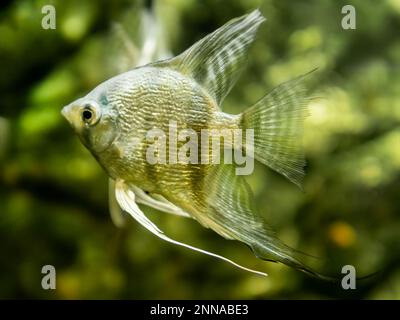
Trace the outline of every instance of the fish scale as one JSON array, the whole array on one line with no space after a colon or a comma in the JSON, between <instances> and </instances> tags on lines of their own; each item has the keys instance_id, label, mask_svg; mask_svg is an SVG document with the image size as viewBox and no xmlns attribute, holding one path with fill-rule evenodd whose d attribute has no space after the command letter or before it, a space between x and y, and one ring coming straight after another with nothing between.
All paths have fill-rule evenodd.
<instances>
[{"instance_id":1,"label":"fish scale","mask_svg":"<svg viewBox=\"0 0 400 320\"><path fill-rule=\"evenodd\" d=\"M119 111L123 133L115 143L119 145L129 146L129 140L138 136L139 131L141 139L148 130L157 128L163 130L166 134L166 140L169 141L169 127L170 121L176 121L179 130L190 128L198 132L202 129L206 129L213 112L217 111L215 104L199 85L189 78L183 76L172 70L158 70L154 68L143 69L139 75L134 75L134 79L130 80L131 74L125 74L124 81L129 81L129 85L116 86L117 93L110 91L111 100L122 106ZM173 183L185 177L193 182L192 176L200 169L195 170L184 165L170 165L167 172L165 165L159 164L149 166L146 160L146 152L149 146L144 138L141 146L137 146L142 152L129 152L126 159L120 160L114 167L114 172L119 170L124 173L124 178L137 185L145 187L150 190L160 190L166 185ZM143 174L153 183L142 185ZM126 174L127 161L130 171L137 173L130 176ZM169 154L169 146L167 142L166 154ZM185 171L189 172L186 176Z\"/></svg>"}]
</instances>

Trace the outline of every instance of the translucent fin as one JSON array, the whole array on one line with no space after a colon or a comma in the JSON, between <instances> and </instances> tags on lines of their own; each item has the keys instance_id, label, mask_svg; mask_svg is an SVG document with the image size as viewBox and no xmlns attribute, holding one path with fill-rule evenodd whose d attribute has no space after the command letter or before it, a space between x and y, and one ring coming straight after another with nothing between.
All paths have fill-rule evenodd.
<instances>
[{"instance_id":1,"label":"translucent fin","mask_svg":"<svg viewBox=\"0 0 400 320\"><path fill-rule=\"evenodd\" d=\"M165 62L165 66L174 67L184 74L190 75L208 91L215 99L219 105L232 88L245 64L248 50L250 45L254 40L258 27L265 19L261 14L259 10L256 10L247 15L233 19L212 33L203 38L177 57Z\"/></svg>"},{"instance_id":2,"label":"translucent fin","mask_svg":"<svg viewBox=\"0 0 400 320\"><path fill-rule=\"evenodd\" d=\"M256 159L288 178L291 181L301 188L302 181L305 174L303 167L305 166L305 160L302 148L302 139L303 124L304 120L308 114L307 109L307 105L308 101L304 84L305 75L299 77L282 84L277 87L242 114L241 127L245 129L250 128L254 129L254 154Z\"/></svg>"},{"instance_id":3,"label":"translucent fin","mask_svg":"<svg viewBox=\"0 0 400 320\"><path fill-rule=\"evenodd\" d=\"M113 221L114 225L120 228L124 226L125 226L126 220L126 215L121 208L118 203L115 197L115 184L114 180L110 178L109 181L109 207L111 219Z\"/></svg>"},{"instance_id":4,"label":"translucent fin","mask_svg":"<svg viewBox=\"0 0 400 320\"><path fill-rule=\"evenodd\" d=\"M104 61L104 67L107 71L107 75L112 76L129 70L136 66L139 58L140 51L139 49L132 40L133 35L128 33L124 26L120 23L115 22L111 26L110 32L106 38L105 46L107 47L107 51L103 52L102 53Z\"/></svg>"},{"instance_id":5,"label":"translucent fin","mask_svg":"<svg viewBox=\"0 0 400 320\"><path fill-rule=\"evenodd\" d=\"M147 10L143 10L142 14L141 27L141 33L142 41L141 50L137 65L139 66L144 65L153 61L164 59L171 57L171 53L167 49L165 32L165 28L161 24L161 19L156 16L154 12Z\"/></svg>"},{"instance_id":6,"label":"translucent fin","mask_svg":"<svg viewBox=\"0 0 400 320\"><path fill-rule=\"evenodd\" d=\"M211 171L207 176L204 183L207 187L206 214L209 222L208 226L217 232L245 243L250 246L257 257L266 260L280 262L318 278L326 280L332 280L332 278L319 274L306 266L295 257L296 251L285 244L277 238L273 230L268 226L257 212L254 205L254 201L251 190L243 177L235 174L235 165L219 165L213 167ZM203 219L203 223L207 220Z\"/></svg>"},{"instance_id":7,"label":"translucent fin","mask_svg":"<svg viewBox=\"0 0 400 320\"><path fill-rule=\"evenodd\" d=\"M140 188L130 184L129 187L132 189L136 196L136 202L146 205L160 211L180 216L187 217L192 217L187 213L183 211L183 210L176 206L160 195L154 194L149 194L145 192Z\"/></svg>"},{"instance_id":8,"label":"translucent fin","mask_svg":"<svg viewBox=\"0 0 400 320\"><path fill-rule=\"evenodd\" d=\"M111 29L114 36L119 40L121 48L124 51L125 55L130 63L130 64L124 71L128 70L128 69L133 67L136 65L139 55L139 50L133 42L127 32L122 25L123 24L117 23L113 23L112 25L112 29Z\"/></svg>"},{"instance_id":9,"label":"translucent fin","mask_svg":"<svg viewBox=\"0 0 400 320\"><path fill-rule=\"evenodd\" d=\"M208 255L227 262L243 270L267 277L266 273L250 269L242 266L222 256L197 248L184 243L179 242L172 239L167 236L153 223L147 218L137 205L135 201L135 193L122 181L120 180L116 182L116 198L122 209L127 212L136 220L143 226L151 232L160 238L168 242Z\"/></svg>"},{"instance_id":10,"label":"translucent fin","mask_svg":"<svg viewBox=\"0 0 400 320\"><path fill-rule=\"evenodd\" d=\"M162 24L162 19L154 12L147 9L138 12L134 10L126 12L122 23L113 23L106 43L107 49L104 54L105 56L105 66L110 74L113 75L127 71L138 66L144 65L154 61L169 58L172 56L167 47L167 38L165 35L166 31Z\"/></svg>"}]
</instances>

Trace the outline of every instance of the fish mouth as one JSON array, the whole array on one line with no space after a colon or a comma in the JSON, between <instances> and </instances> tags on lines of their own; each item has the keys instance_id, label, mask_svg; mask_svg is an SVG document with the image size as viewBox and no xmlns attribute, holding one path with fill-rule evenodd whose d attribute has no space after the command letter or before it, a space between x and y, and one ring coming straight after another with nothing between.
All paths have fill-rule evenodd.
<instances>
[{"instance_id":1,"label":"fish mouth","mask_svg":"<svg viewBox=\"0 0 400 320\"><path fill-rule=\"evenodd\" d=\"M73 129L77 130L76 125L76 115L73 114L75 114L74 109L71 105L71 104L68 105L63 107L61 111L61 114L72 127Z\"/></svg>"},{"instance_id":2,"label":"fish mouth","mask_svg":"<svg viewBox=\"0 0 400 320\"><path fill-rule=\"evenodd\" d=\"M66 120L73 129L78 133L81 131L80 124L81 126L80 112L79 114L78 109L79 107L74 103L62 107L64 108L61 109L61 114Z\"/></svg>"},{"instance_id":3,"label":"fish mouth","mask_svg":"<svg viewBox=\"0 0 400 320\"><path fill-rule=\"evenodd\" d=\"M80 114L79 110L81 105L79 102L75 101L63 107L61 111L61 115L72 125L74 126L74 125L78 126L80 123Z\"/></svg>"},{"instance_id":4,"label":"fish mouth","mask_svg":"<svg viewBox=\"0 0 400 320\"><path fill-rule=\"evenodd\" d=\"M63 107L61 111L61 115L72 125L76 119L74 118L77 116L73 115L77 112L74 112L75 110L71 104L68 105Z\"/></svg>"},{"instance_id":5,"label":"fish mouth","mask_svg":"<svg viewBox=\"0 0 400 320\"><path fill-rule=\"evenodd\" d=\"M62 116L67 119L68 110L68 106L66 106L62 108L61 113Z\"/></svg>"}]
</instances>

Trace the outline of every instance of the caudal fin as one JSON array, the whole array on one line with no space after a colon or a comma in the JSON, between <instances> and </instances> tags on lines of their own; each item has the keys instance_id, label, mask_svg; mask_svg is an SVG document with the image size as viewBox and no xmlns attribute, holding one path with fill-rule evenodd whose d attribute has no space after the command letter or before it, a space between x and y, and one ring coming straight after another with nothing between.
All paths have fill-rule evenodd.
<instances>
[{"instance_id":1,"label":"caudal fin","mask_svg":"<svg viewBox=\"0 0 400 320\"><path fill-rule=\"evenodd\" d=\"M241 127L245 129L254 129L254 155L256 159L284 176L301 188L301 184L305 173L304 171L305 161L304 154L302 148L302 138L303 124L304 120L308 114L307 109L307 93L304 84L305 75L301 76L279 85L242 114L241 123Z\"/></svg>"}]
</instances>

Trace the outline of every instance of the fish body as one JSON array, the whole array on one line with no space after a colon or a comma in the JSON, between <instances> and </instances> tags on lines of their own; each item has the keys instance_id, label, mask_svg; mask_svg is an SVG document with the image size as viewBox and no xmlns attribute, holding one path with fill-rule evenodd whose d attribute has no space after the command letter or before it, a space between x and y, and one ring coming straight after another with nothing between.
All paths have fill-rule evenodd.
<instances>
[{"instance_id":1,"label":"fish body","mask_svg":"<svg viewBox=\"0 0 400 320\"><path fill-rule=\"evenodd\" d=\"M164 190L177 182L173 178L179 176L182 182L189 180L189 173L197 167L175 164L168 165L158 164L149 165L146 156L150 143L146 137L148 132L153 129L159 129L166 133L167 141L171 121L173 121L180 130L190 128L198 132L203 129L221 126L225 125L220 120L218 107L210 96L194 81L176 71L165 68L149 67L137 68L118 77L113 84L106 89L106 94L111 105L115 105L118 112L118 137L114 140L112 148L106 150L97 157L113 179L122 178L139 186L147 191L163 194ZM131 143L138 140L140 143Z\"/></svg>"},{"instance_id":2,"label":"fish body","mask_svg":"<svg viewBox=\"0 0 400 320\"><path fill-rule=\"evenodd\" d=\"M177 161L178 151L187 141L179 138L174 149L171 140L171 123L180 130L189 130L200 137L203 130L253 130L255 143L251 146L255 158L300 186L305 162L302 154L300 136L306 114L307 99L304 86L304 76L283 83L238 116L224 113L221 108L222 102L235 83L244 65L249 47L254 40L258 27L265 19L258 10L249 14L232 20L176 57L142 66L116 76L101 84L86 96L73 102L64 108L62 112L84 144L88 148L110 177L110 206L112 212L125 211L150 231L165 240L224 260L249 271L264 274L238 265L234 262L225 258L171 239L147 218L137 204L144 204L165 212L192 218L226 238L245 242L259 258L283 263L312 275L324 278L301 263L296 257L295 251L280 241L258 212L250 189L243 177L237 174L235 164L194 161L189 163ZM149 150L155 145L148 135L155 130L165 133L165 161L149 163ZM211 149L195 143L195 150L198 156L210 155ZM243 148L242 144L235 142L231 147L236 151ZM124 220L116 217L117 225ZM156 149L156 155L160 155L162 149Z\"/></svg>"},{"instance_id":3,"label":"fish body","mask_svg":"<svg viewBox=\"0 0 400 320\"><path fill-rule=\"evenodd\" d=\"M148 192L160 194L177 202L182 189L189 189L194 193L198 192L200 171L205 170L206 164L160 164L149 165L147 158L147 151L151 143L146 137L149 131L153 129L159 129L166 133L166 140L169 140L169 133L171 121L181 130L190 128L200 135L200 130L214 129L239 128L238 117L228 115L222 112L212 97L195 81L189 77L171 69L148 66L143 66L127 72L109 80L84 97L81 101L103 101L104 107L111 116L118 120L111 124L106 121L104 126L100 128L98 134L86 134L84 129L78 128L78 133L83 141L112 179L123 179ZM65 108L65 113L79 113L72 110L85 103L78 100ZM104 131L109 131L105 143L99 143L104 137ZM169 149L167 148L167 162L169 162ZM101 147L96 149L96 145Z\"/></svg>"}]
</instances>

